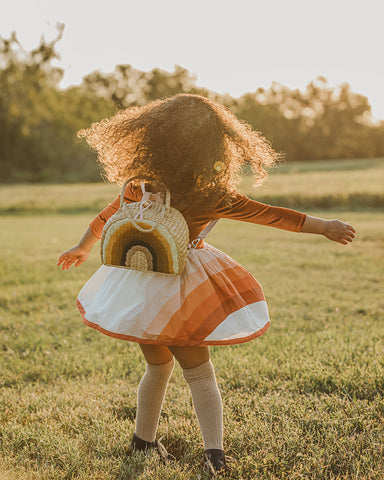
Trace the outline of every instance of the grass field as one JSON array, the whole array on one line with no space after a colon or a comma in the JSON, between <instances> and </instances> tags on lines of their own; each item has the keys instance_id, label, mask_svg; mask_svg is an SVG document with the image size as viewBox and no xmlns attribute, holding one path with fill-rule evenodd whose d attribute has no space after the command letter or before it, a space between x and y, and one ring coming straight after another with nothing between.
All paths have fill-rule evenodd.
<instances>
[{"instance_id":1,"label":"grass field","mask_svg":"<svg viewBox=\"0 0 384 480\"><path fill-rule=\"evenodd\" d=\"M316 236L292 233L238 222L219 221L208 241L228 253L249 269L263 285L271 316L271 328L263 337L243 345L211 348L211 352L224 402L225 449L235 459L231 479L384 479L384 330L383 315L384 211L364 203L363 208L319 210L311 209L310 214L350 221L358 231L356 241L347 248ZM109 185L69 186L17 186L0 188L0 245L2 256L0 267L0 480L44 480L203 479L200 466L203 448L189 393L180 369L176 368L170 383L159 427L159 435L165 435L163 442L178 460L172 467L159 464L155 455L130 455L128 445L134 426L137 386L145 367L137 345L109 338L82 325L74 304L76 293L100 264L97 247L83 267L62 273L56 266L57 254L73 245L97 210L114 197L117 188ZM366 168L358 162L348 161L328 173L323 165L301 164L272 174L267 188L272 199L284 194L287 201L299 194L310 200L313 191L308 179L318 183L317 198L335 194L342 188L334 175L360 179L350 185L348 193L382 195L383 161L368 161ZM249 193L249 183L246 178L242 187Z\"/></svg>"},{"instance_id":2,"label":"grass field","mask_svg":"<svg viewBox=\"0 0 384 480\"><path fill-rule=\"evenodd\" d=\"M241 186L243 192L260 201L295 208L310 208L354 210L384 208L384 158L377 159L325 161L321 162L280 163L270 171L270 177L262 186L254 188L250 177L245 176ZM9 214L72 213L98 212L120 192L120 188L110 184L97 183L96 184L52 185L32 185L0 186L0 213Z\"/></svg>"}]
</instances>

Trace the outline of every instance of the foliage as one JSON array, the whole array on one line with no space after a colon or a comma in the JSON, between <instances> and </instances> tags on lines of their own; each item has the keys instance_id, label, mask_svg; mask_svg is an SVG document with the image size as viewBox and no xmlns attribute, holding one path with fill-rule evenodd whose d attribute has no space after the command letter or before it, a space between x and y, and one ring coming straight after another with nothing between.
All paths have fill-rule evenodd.
<instances>
[{"instance_id":1,"label":"foliage","mask_svg":"<svg viewBox=\"0 0 384 480\"><path fill-rule=\"evenodd\" d=\"M196 86L196 79L183 67L176 65L174 72L169 72L156 68L148 72L137 70L130 65L117 65L112 73L106 74L96 71L91 73L83 78L82 87L82 92L93 92L96 97L103 98L114 105L117 108L126 108L135 105L144 105L154 100L182 93L198 94L207 96L209 92Z\"/></svg>"},{"instance_id":2,"label":"foliage","mask_svg":"<svg viewBox=\"0 0 384 480\"><path fill-rule=\"evenodd\" d=\"M324 77L319 77L308 84L304 92L297 89L293 90L274 82L269 90L260 88L253 94L249 93L244 95L234 102L233 108L236 114L250 123L257 129L262 130L267 137L273 140L273 145L278 149L286 153L288 158L297 160L312 159L354 158L373 157L382 155L384 144L384 122L374 126L371 121L371 108L367 97L352 92L348 83L344 83L334 89L328 86L327 81Z\"/></svg>"},{"instance_id":3,"label":"foliage","mask_svg":"<svg viewBox=\"0 0 384 480\"><path fill-rule=\"evenodd\" d=\"M58 56L55 50L56 44L61 38L63 27L60 27L57 38L48 44L43 38L38 47L29 52L25 51L19 43L14 33L9 40L0 39L0 156L2 181L57 181L62 178L72 180L80 178L97 180L97 172L94 166L94 159L87 149L76 140L76 130L92 121L94 114L108 115L112 110L103 100L86 94L80 95L77 88L70 88L64 91L58 86L64 72L52 63Z\"/></svg>"},{"instance_id":4,"label":"foliage","mask_svg":"<svg viewBox=\"0 0 384 480\"><path fill-rule=\"evenodd\" d=\"M148 72L139 71L130 65L117 65L112 73L92 72L84 77L81 84L64 89L59 88L64 71L55 65L58 59L56 47L63 33L63 25L59 25L57 37L51 43L43 39L36 48L28 52L20 44L15 33L8 39L0 39L0 151L1 173L0 182L32 182L94 181L99 178L95 155L82 143L77 140L75 131L112 114L116 109L145 104L153 100L183 92L200 94L213 98L229 107L238 117L247 121L271 140L275 149L286 154L288 161L313 159L358 158L384 156L384 121L373 124L371 114L371 108L365 96L352 92L349 85L345 83L335 88L329 87L325 78L320 77L309 84L304 92L273 83L269 89L259 89L252 93L247 93L236 99L228 95L221 95L196 85L196 78L184 68L176 65L173 73L156 68Z\"/></svg>"}]
</instances>

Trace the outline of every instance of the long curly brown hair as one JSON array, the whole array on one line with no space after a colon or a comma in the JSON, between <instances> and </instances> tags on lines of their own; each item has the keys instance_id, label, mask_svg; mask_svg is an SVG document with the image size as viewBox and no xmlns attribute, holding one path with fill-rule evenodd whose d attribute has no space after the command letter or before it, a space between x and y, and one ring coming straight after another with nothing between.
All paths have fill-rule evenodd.
<instances>
[{"instance_id":1,"label":"long curly brown hair","mask_svg":"<svg viewBox=\"0 0 384 480\"><path fill-rule=\"evenodd\" d=\"M251 126L239 120L225 107L210 99L197 95L179 94L172 97L154 101L144 106L135 106L119 111L112 117L93 124L90 128L78 131L78 136L86 138L88 144L98 152L98 158L104 169L106 178L110 181L122 184L131 177L140 176L146 179L164 183L170 190L173 204L212 205L224 196L233 194L244 166L248 165L254 173L256 182L260 184L267 174L266 169L280 157L261 134L253 130Z\"/></svg>"}]
</instances>

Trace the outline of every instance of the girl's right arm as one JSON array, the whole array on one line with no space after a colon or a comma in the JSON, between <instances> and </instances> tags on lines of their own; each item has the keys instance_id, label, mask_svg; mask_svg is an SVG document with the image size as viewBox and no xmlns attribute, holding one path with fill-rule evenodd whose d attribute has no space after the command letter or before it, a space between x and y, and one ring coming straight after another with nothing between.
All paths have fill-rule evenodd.
<instances>
[{"instance_id":1,"label":"girl's right arm","mask_svg":"<svg viewBox=\"0 0 384 480\"><path fill-rule=\"evenodd\" d=\"M75 264L75 267L77 267L84 263L87 259L93 246L100 239L94 235L89 227L86 231L78 244L60 255L57 265L61 265L61 270L68 270L72 264Z\"/></svg>"}]
</instances>

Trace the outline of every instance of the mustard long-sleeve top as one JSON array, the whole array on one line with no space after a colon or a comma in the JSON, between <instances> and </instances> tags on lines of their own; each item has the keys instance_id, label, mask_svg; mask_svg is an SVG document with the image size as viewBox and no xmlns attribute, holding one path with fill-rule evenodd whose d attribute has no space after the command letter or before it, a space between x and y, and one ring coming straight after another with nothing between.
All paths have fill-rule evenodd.
<instances>
[{"instance_id":1,"label":"mustard long-sleeve top","mask_svg":"<svg viewBox=\"0 0 384 480\"><path fill-rule=\"evenodd\" d=\"M190 241L193 241L211 220L222 218L238 220L277 228L294 232L300 232L303 226L306 216L306 214L287 208L272 206L252 200L240 193L232 200L229 206L223 197L215 206L209 208L188 206L180 210L187 222L189 229L190 237ZM105 208L94 218L90 224L90 228L92 232L97 238L101 238L103 228L107 220L118 210L120 203L120 194L114 201ZM127 203L140 201L142 197L142 191L140 187L130 184L125 188L124 199ZM203 242L200 242L200 247L202 247Z\"/></svg>"}]
</instances>

